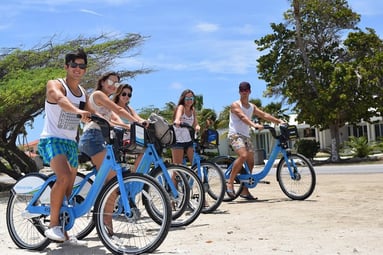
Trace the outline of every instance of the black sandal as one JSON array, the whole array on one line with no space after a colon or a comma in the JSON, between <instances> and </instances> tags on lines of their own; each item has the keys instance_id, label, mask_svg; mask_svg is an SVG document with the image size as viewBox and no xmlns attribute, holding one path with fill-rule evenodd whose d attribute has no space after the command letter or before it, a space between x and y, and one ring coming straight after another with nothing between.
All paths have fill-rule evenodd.
<instances>
[{"instance_id":1,"label":"black sandal","mask_svg":"<svg viewBox=\"0 0 383 255\"><path fill-rule=\"evenodd\" d=\"M235 198L235 194L234 189L229 189L227 186L229 184L230 186L231 183L226 183L226 190L227 195L231 198Z\"/></svg>"}]
</instances>

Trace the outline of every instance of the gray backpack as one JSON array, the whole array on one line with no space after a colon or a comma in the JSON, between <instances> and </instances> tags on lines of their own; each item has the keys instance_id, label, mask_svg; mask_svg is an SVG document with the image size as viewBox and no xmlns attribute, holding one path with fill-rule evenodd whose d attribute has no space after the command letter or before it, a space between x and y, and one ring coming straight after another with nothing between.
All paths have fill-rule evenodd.
<instances>
[{"instance_id":1,"label":"gray backpack","mask_svg":"<svg viewBox=\"0 0 383 255\"><path fill-rule=\"evenodd\" d=\"M149 116L149 120L152 124L153 123L155 131L154 132L155 136L163 146L168 146L174 144L176 140L175 135L174 128L173 130L173 125L169 124L168 121L161 116L155 113L150 113L152 114Z\"/></svg>"}]
</instances>

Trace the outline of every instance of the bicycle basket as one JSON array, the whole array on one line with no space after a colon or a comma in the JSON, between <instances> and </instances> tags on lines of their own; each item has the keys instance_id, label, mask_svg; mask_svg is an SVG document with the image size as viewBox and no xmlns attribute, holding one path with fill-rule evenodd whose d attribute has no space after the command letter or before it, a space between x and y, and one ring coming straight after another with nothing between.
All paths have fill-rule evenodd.
<instances>
[{"instance_id":1,"label":"bicycle basket","mask_svg":"<svg viewBox=\"0 0 383 255\"><path fill-rule=\"evenodd\" d=\"M298 133L298 131L296 125L292 125L284 126L286 125L281 125L280 127L281 135L286 139L291 140L299 138Z\"/></svg>"},{"instance_id":2,"label":"bicycle basket","mask_svg":"<svg viewBox=\"0 0 383 255\"><path fill-rule=\"evenodd\" d=\"M218 147L219 143L219 136L218 131L211 129L207 129L202 133L201 138L201 147L209 149L214 149Z\"/></svg>"},{"instance_id":3,"label":"bicycle basket","mask_svg":"<svg viewBox=\"0 0 383 255\"><path fill-rule=\"evenodd\" d=\"M158 115L155 113L151 113L151 114L148 119L152 122L154 129L154 134L157 139L162 146L167 147L175 143L176 139L175 137L175 133L172 125L169 124L162 116Z\"/></svg>"},{"instance_id":4,"label":"bicycle basket","mask_svg":"<svg viewBox=\"0 0 383 255\"><path fill-rule=\"evenodd\" d=\"M115 152L120 151L132 153L142 153L145 148L146 144L145 133L144 127L137 124L133 123L130 130L128 132L126 129L119 127L113 127L112 132L111 130L112 144Z\"/></svg>"},{"instance_id":5,"label":"bicycle basket","mask_svg":"<svg viewBox=\"0 0 383 255\"><path fill-rule=\"evenodd\" d=\"M143 153L146 147L147 141L146 139L145 128L137 123L132 123L134 124L131 124L129 132L125 132L122 137L121 150L130 153Z\"/></svg>"}]
</instances>

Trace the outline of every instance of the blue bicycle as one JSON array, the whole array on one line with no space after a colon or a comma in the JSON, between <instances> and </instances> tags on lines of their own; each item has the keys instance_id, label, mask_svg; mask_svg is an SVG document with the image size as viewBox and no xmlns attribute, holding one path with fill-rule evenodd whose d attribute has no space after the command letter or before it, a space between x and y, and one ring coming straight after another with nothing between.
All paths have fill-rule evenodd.
<instances>
[{"instance_id":1,"label":"blue bicycle","mask_svg":"<svg viewBox=\"0 0 383 255\"><path fill-rule=\"evenodd\" d=\"M221 204L225 196L226 184L225 178L222 171L218 165L213 162L202 157L199 153L199 148L198 139L196 136L194 128L192 126L185 124L181 124L181 127L185 127L189 129L190 135L193 139L193 159L191 163L191 168L198 176L202 182L204 190L205 203L201 213L210 213L216 210ZM184 159L185 166L187 162L186 156Z\"/></svg>"},{"instance_id":2,"label":"blue bicycle","mask_svg":"<svg viewBox=\"0 0 383 255\"><path fill-rule=\"evenodd\" d=\"M151 252L158 248L167 236L171 222L171 210L170 203L167 193L159 183L151 177L138 173L131 173L125 170L116 160L113 145L113 139L110 139L110 127L104 119L92 115L92 120L97 122L103 129L104 137L108 144L106 145L107 153L99 171L94 170L85 175L78 175L71 196L64 201L60 211L60 221L64 230L74 233L79 239L89 234L95 224L98 235L105 247L114 254L138 254ZM38 173L32 173L21 178L12 188L7 206L6 219L8 231L13 242L22 249L37 250L44 250L52 241L44 236L44 232L48 227L50 219L50 190L56 179L55 175L48 176ZM105 217L112 217L113 233L104 222ZM105 184L106 177L112 169L117 175ZM110 203L114 203L114 209L111 213L106 209ZM137 126L138 136L143 132L143 127ZM137 143L142 142L137 137ZM151 216L155 213L156 217Z\"/></svg>"},{"instance_id":3,"label":"blue bicycle","mask_svg":"<svg viewBox=\"0 0 383 255\"><path fill-rule=\"evenodd\" d=\"M154 123L150 122L148 127L145 131L145 136L143 136L146 146L141 149L141 153L143 153L141 160L134 171L138 173L148 174L156 179L165 189L170 199L172 211L171 227L187 226L196 220L200 214L203 208L205 199L203 185L197 174L190 169L182 165L166 163L161 156L163 148L169 146L169 144L165 144L161 141L161 137L157 137ZM147 212L151 213L151 217L160 221L162 221L162 216L155 211L151 212L149 207ZM172 125L167 125L167 132L172 132ZM131 131L131 139L133 138L134 132Z\"/></svg>"},{"instance_id":4,"label":"blue bicycle","mask_svg":"<svg viewBox=\"0 0 383 255\"><path fill-rule=\"evenodd\" d=\"M233 198L226 193L223 201L231 201L235 199L241 194L243 187L253 188L265 178L273 167L274 163L277 159L278 155L281 155L276 171L276 178L280 187L285 195L294 200L303 200L308 198L314 191L316 184L316 177L314 169L310 161L302 155L293 153L289 150L288 141L297 137L297 130L296 126L281 125L280 128L281 134L277 135L275 128L268 125L264 125L264 129L268 129L275 140L274 145L267 162L263 169L255 174L251 172L246 162L245 163L235 179L234 186L235 194ZM219 156L212 159L223 171L226 180L228 180L230 176L235 158L230 156Z\"/></svg>"}]
</instances>

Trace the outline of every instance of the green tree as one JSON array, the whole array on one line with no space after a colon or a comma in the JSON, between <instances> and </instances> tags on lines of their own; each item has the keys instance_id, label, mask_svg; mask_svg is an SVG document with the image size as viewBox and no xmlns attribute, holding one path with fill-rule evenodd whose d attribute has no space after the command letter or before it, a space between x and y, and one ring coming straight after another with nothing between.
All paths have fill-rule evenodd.
<instances>
[{"instance_id":1,"label":"green tree","mask_svg":"<svg viewBox=\"0 0 383 255\"><path fill-rule=\"evenodd\" d=\"M339 128L347 123L356 123L363 119L367 121L378 112L382 110L383 98L377 95L382 95L382 56L383 51L382 42L371 28L364 32L356 26L360 19L360 15L351 11L346 0L290 0L291 7L284 15L286 22L278 24L272 23L271 27L274 32L255 41L258 50L268 52L258 59L258 72L261 78L267 82L266 96L280 96L292 106L298 117L298 121L303 121L323 129L330 129L331 137L331 161L340 161L339 150L340 143ZM348 37L344 36L348 31Z\"/></svg>"},{"instance_id":2,"label":"green tree","mask_svg":"<svg viewBox=\"0 0 383 255\"><path fill-rule=\"evenodd\" d=\"M117 60L124 57L131 57L137 55L134 53L126 55L144 42L145 38L138 34L128 34L118 38L104 34L96 37L80 37L63 43L55 44L52 40L44 44L29 50L15 49L3 49L0 58L0 152L0 172L17 179L24 173L38 171L35 163L21 150L16 146L17 136L25 134L25 125L33 125L34 118L43 112L45 97L45 88L47 80L65 76L63 56L70 51L73 51L80 47L84 48L89 57L87 73L82 84L86 88L93 88L98 77L104 72L112 68ZM134 76L150 72L149 68L138 70L117 70L123 78Z\"/></svg>"},{"instance_id":3,"label":"green tree","mask_svg":"<svg viewBox=\"0 0 383 255\"><path fill-rule=\"evenodd\" d=\"M230 107L230 105L229 104L229 106L225 106L223 110L220 113L216 122L216 128L219 129L227 129L229 126Z\"/></svg>"}]
</instances>

